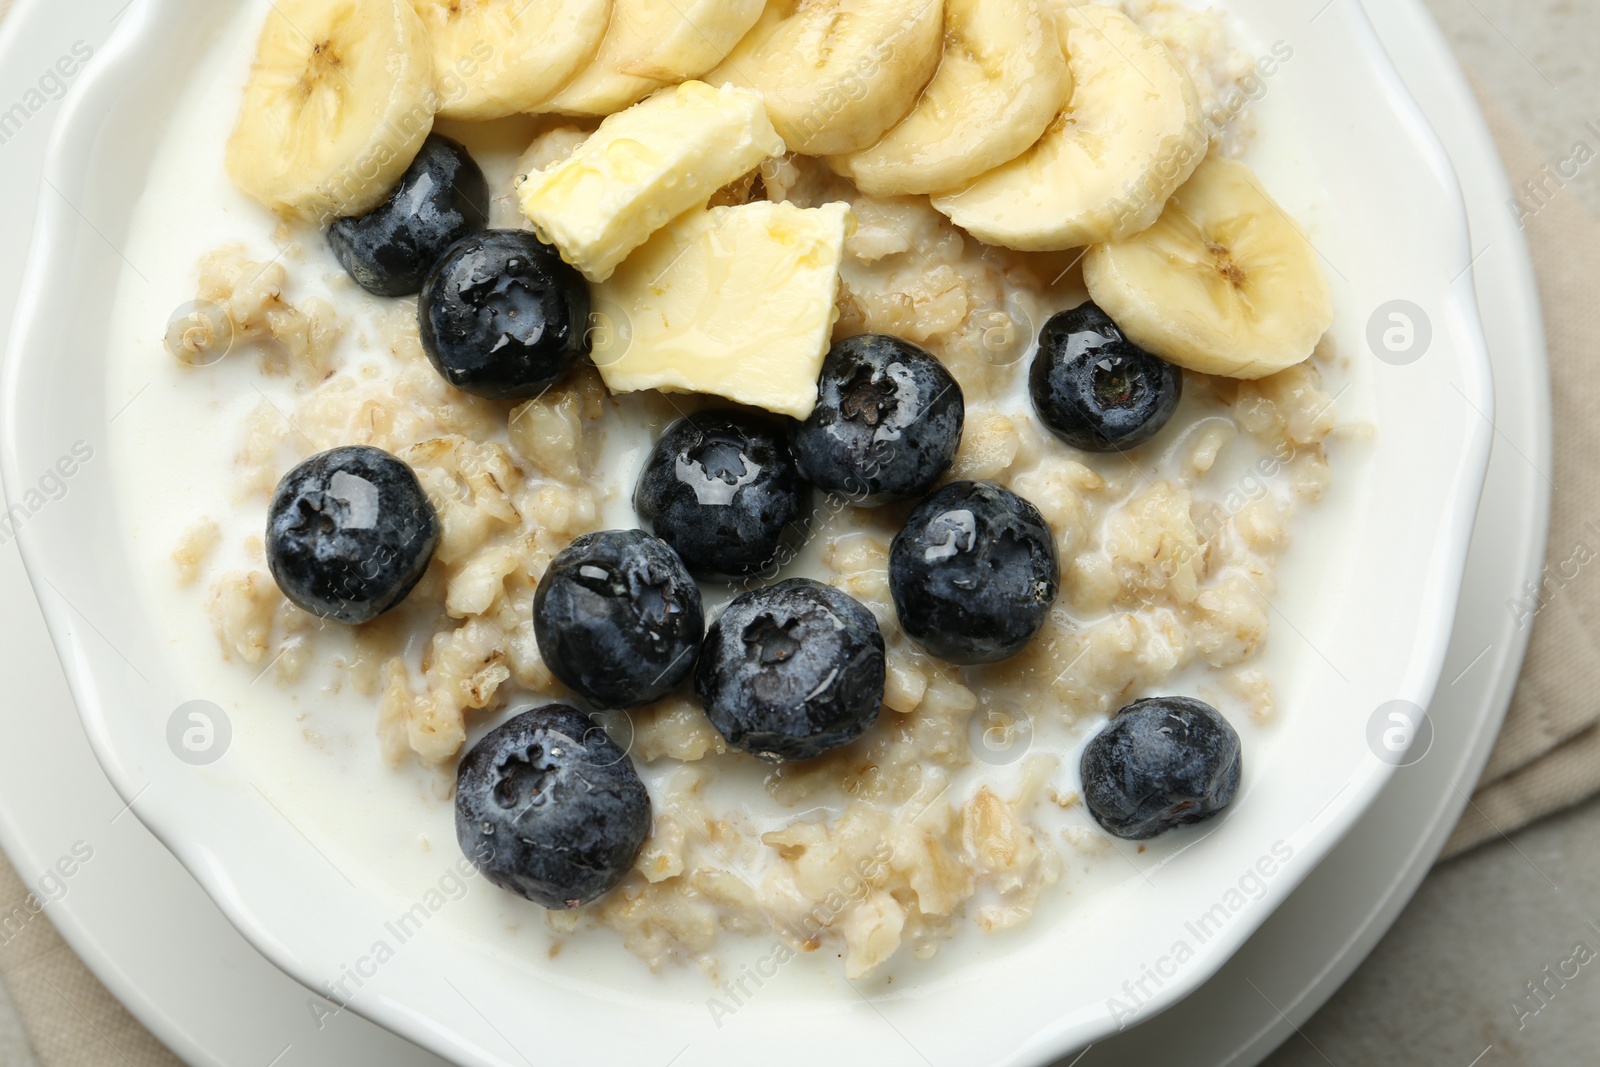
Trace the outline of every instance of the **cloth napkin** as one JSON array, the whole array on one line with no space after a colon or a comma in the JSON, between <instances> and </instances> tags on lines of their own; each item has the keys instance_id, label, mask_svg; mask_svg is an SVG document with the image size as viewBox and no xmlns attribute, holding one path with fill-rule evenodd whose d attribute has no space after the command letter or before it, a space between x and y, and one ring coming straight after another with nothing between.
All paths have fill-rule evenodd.
<instances>
[{"instance_id":1,"label":"cloth napkin","mask_svg":"<svg viewBox=\"0 0 1600 1067\"><path fill-rule=\"evenodd\" d=\"M1524 221L1544 311L1553 393L1554 448L1552 510L1545 576L1527 655L1504 726L1471 802L1447 843L1444 856L1452 857L1600 792L1600 651L1594 622L1600 618L1600 580L1586 568L1600 558L1600 474L1591 459L1600 452L1600 377L1593 359L1593 345L1600 331L1600 225L1581 199L1570 191L1556 194ZM1539 174L1544 161L1489 92L1478 87L1478 95L1514 185Z\"/></svg>"},{"instance_id":2,"label":"cloth napkin","mask_svg":"<svg viewBox=\"0 0 1600 1067\"><path fill-rule=\"evenodd\" d=\"M1529 652L1503 731L1466 812L1446 845L1444 856L1452 857L1600 792L1600 647L1592 636L1600 608L1600 576L1583 572L1553 593L1535 618ZM1525 223L1545 313L1554 390L1555 461L1551 478L1555 485L1549 556L1552 565L1592 554L1600 564L1600 524L1589 526L1600 512L1600 470L1591 461L1600 451L1600 380L1587 351L1600 329L1600 226L1576 195L1558 196ZM9 1067L39 1064L43 1067L181 1067L178 1060L133 1018L84 966L41 913L8 940L0 937L0 977L26 1033L19 1033L0 991L0 1061ZM1509 173L1518 180L1538 173L1543 160L1488 92L1479 93ZM27 890L10 865L0 858L0 900L25 901ZM2 18L11 0L0 0Z\"/></svg>"},{"instance_id":3,"label":"cloth napkin","mask_svg":"<svg viewBox=\"0 0 1600 1067\"><path fill-rule=\"evenodd\" d=\"M129 1014L71 950L51 924L48 909L35 914L28 906L29 890L9 863L0 859L0 901L6 902L8 924L0 931L0 977L11 1004L0 1003L0 1062L8 1067L182 1067L181 1062Z\"/></svg>"}]
</instances>

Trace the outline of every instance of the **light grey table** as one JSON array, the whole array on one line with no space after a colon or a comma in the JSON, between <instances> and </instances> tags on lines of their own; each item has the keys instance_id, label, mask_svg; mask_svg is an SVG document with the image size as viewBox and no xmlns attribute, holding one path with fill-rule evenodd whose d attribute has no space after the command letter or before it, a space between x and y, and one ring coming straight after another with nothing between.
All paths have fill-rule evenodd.
<instances>
[{"instance_id":1,"label":"light grey table","mask_svg":"<svg viewBox=\"0 0 1600 1067\"><path fill-rule=\"evenodd\" d=\"M1600 1063L1600 800L1576 808L1436 869L1368 960L1322 1010L1267 1061L1269 1067L1501 1066L1580 1067ZM1543 161L1553 165L1571 156L1578 141L1600 154L1600 5L1592 0L1427 0L1471 77L1517 121ZM1600 162L1597 158L1563 189L1600 217ZM1540 176L1532 172L1510 174L1514 187Z\"/></svg>"}]
</instances>

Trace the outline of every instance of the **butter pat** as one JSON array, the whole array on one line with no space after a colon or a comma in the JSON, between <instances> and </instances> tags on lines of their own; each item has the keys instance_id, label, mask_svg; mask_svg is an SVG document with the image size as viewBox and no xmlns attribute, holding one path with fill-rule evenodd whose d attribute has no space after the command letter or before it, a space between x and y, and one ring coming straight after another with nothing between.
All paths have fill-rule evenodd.
<instances>
[{"instance_id":1,"label":"butter pat","mask_svg":"<svg viewBox=\"0 0 1600 1067\"><path fill-rule=\"evenodd\" d=\"M841 202L806 210L787 203L758 202L687 213L664 229L628 259L596 293L600 315L617 319L616 328L597 334L593 358L609 390L618 393L650 389L711 394L801 420L810 415L817 401L817 382L836 318L839 270L845 239L855 226L849 207Z\"/></svg>"},{"instance_id":2,"label":"butter pat","mask_svg":"<svg viewBox=\"0 0 1600 1067\"><path fill-rule=\"evenodd\" d=\"M688 210L704 205L718 189L756 168L768 157L786 151L768 116L760 93L727 85L717 88L693 80L660 92L608 118L568 158L526 178L519 187L520 206L542 239L558 247L564 259L594 282L607 280L620 262L666 224Z\"/></svg>"}]
</instances>

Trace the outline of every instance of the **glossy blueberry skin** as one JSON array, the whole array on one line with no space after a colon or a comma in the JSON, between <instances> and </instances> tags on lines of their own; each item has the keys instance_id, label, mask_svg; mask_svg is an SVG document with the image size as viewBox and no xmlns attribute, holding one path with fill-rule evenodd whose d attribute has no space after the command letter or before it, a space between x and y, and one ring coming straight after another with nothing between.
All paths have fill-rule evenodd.
<instances>
[{"instance_id":1,"label":"glossy blueberry skin","mask_svg":"<svg viewBox=\"0 0 1600 1067\"><path fill-rule=\"evenodd\" d=\"M459 847L477 869L492 883L549 909L575 908L599 898L617 884L630 869L651 828L652 810L649 794L628 757L598 724L569 706L553 704L520 713L475 744L459 764L456 798L456 830Z\"/></svg>"},{"instance_id":2,"label":"glossy blueberry skin","mask_svg":"<svg viewBox=\"0 0 1600 1067\"><path fill-rule=\"evenodd\" d=\"M950 483L916 507L890 548L889 586L903 630L929 653L954 664L972 665L1001 661L1021 650L1042 626L1059 590L1059 563L1054 537L1047 523L1031 503L991 481Z\"/></svg>"},{"instance_id":3,"label":"glossy blueberry skin","mask_svg":"<svg viewBox=\"0 0 1600 1067\"><path fill-rule=\"evenodd\" d=\"M784 423L764 415L732 410L706 412L674 422L662 435L647 458L634 497L636 511L653 532L675 550L693 574L706 578L744 577L761 572L775 562L790 540L792 527L810 504L810 487L798 470Z\"/></svg>"},{"instance_id":4,"label":"glossy blueberry skin","mask_svg":"<svg viewBox=\"0 0 1600 1067\"><path fill-rule=\"evenodd\" d=\"M1160 697L1140 700L1125 706L1085 749L1080 766L1085 802L1096 821L1109 833L1130 840L1146 840L1177 826L1212 818L1228 806L1237 794L1243 768L1240 736L1220 713L1201 701L1184 697Z\"/></svg>"},{"instance_id":5,"label":"glossy blueberry skin","mask_svg":"<svg viewBox=\"0 0 1600 1067\"><path fill-rule=\"evenodd\" d=\"M735 599L709 629L696 672L695 688L710 720L731 746L772 762L809 759L857 738L876 721L883 697L886 675L884 642L873 614L849 595L813 580L796 578L747 593Z\"/></svg>"},{"instance_id":6,"label":"glossy blueberry skin","mask_svg":"<svg viewBox=\"0 0 1600 1067\"><path fill-rule=\"evenodd\" d=\"M310 614L353 625L368 622L401 602L425 573L441 534L438 518L412 470L395 456L373 447L349 446L320 453L292 469L280 482L270 503L265 543L270 572L287 598Z\"/></svg>"},{"instance_id":7,"label":"glossy blueberry skin","mask_svg":"<svg viewBox=\"0 0 1600 1067\"><path fill-rule=\"evenodd\" d=\"M961 439L965 409L961 388L937 359L916 345L892 336L866 334L834 344L822 366L817 407L793 436L800 472L825 492L836 494L862 506L877 506L926 494L953 463Z\"/></svg>"},{"instance_id":8,"label":"glossy blueberry skin","mask_svg":"<svg viewBox=\"0 0 1600 1067\"><path fill-rule=\"evenodd\" d=\"M386 202L363 216L335 219L326 235L333 252L348 274L364 289L378 296L397 297L418 294L428 273L454 243L488 225L489 197L485 176L461 144L437 134L430 135Z\"/></svg>"},{"instance_id":9,"label":"glossy blueberry skin","mask_svg":"<svg viewBox=\"0 0 1600 1067\"><path fill-rule=\"evenodd\" d=\"M1102 453L1130 449L1151 439L1167 424L1182 398L1182 371L1127 340L1115 323L1092 301L1053 316L1042 329L1028 380L1034 406L1044 424L1067 445L1084 451Z\"/></svg>"},{"instance_id":10,"label":"glossy blueberry skin","mask_svg":"<svg viewBox=\"0 0 1600 1067\"><path fill-rule=\"evenodd\" d=\"M589 354L588 321L592 303L586 279L531 233L518 230L489 230L466 237L451 247L428 276L421 291L418 309L421 342L432 364L453 387L488 399L520 399L537 395Z\"/></svg>"},{"instance_id":11,"label":"glossy blueberry skin","mask_svg":"<svg viewBox=\"0 0 1600 1067\"><path fill-rule=\"evenodd\" d=\"M692 671L704 633L704 615L700 591L679 557L663 542L639 530L602 532L581 536L555 557L537 588L533 608L535 634L543 660L557 678L598 708L627 708L656 701L677 687Z\"/></svg>"}]
</instances>

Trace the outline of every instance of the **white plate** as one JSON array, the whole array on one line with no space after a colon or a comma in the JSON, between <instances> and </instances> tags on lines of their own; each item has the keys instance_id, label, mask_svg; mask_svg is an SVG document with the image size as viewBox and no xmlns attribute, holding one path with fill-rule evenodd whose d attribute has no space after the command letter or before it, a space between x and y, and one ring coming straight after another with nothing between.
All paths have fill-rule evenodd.
<instances>
[{"instance_id":1,"label":"white plate","mask_svg":"<svg viewBox=\"0 0 1600 1067\"><path fill-rule=\"evenodd\" d=\"M133 790L130 790L130 795L133 795ZM1487 405L1486 406L1486 402L1481 406L1485 406L1485 409ZM170 707L170 704L168 704L168 707ZM141 804L142 806L142 802L141 800ZM1470 382L1469 383L1470 385Z\"/></svg>"}]
</instances>

